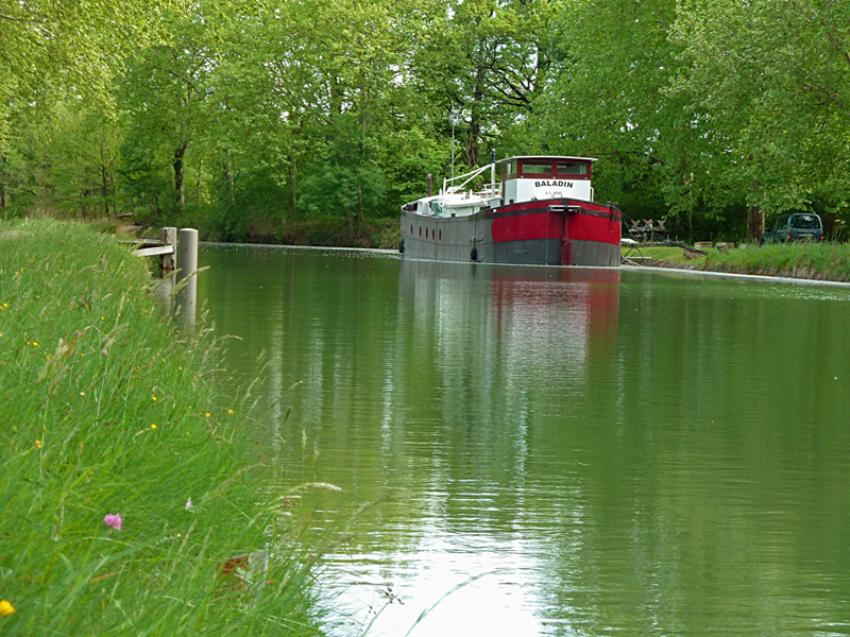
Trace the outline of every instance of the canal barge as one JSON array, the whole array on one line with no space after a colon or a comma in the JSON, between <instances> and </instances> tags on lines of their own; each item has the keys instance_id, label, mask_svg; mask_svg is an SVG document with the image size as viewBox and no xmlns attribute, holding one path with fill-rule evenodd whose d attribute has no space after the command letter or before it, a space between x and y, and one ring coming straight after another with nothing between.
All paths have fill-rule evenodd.
<instances>
[{"instance_id":1,"label":"canal barge","mask_svg":"<svg viewBox=\"0 0 850 637\"><path fill-rule=\"evenodd\" d=\"M594 203L591 181L593 158L572 156L538 156L510 156L458 176L445 179L439 193L404 204L401 213L401 242L398 250L406 257L439 260L521 264L605 266L618 266L620 261L621 214L615 205ZM489 184L476 188L476 184L485 179L489 171Z\"/></svg>"}]
</instances>

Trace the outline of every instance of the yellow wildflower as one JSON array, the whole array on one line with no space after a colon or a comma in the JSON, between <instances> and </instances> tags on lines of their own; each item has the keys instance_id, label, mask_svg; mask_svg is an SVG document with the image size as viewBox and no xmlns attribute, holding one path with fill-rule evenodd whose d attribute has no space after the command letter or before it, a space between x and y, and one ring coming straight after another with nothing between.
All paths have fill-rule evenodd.
<instances>
[{"instance_id":1,"label":"yellow wildflower","mask_svg":"<svg viewBox=\"0 0 850 637\"><path fill-rule=\"evenodd\" d=\"M83 397L86 395L86 392L84 391L80 391L79 394L82 398Z\"/></svg>"},{"instance_id":2,"label":"yellow wildflower","mask_svg":"<svg viewBox=\"0 0 850 637\"><path fill-rule=\"evenodd\" d=\"M228 408L227 410L227 414L230 415L234 415L235 411L232 408Z\"/></svg>"},{"instance_id":3,"label":"yellow wildflower","mask_svg":"<svg viewBox=\"0 0 850 637\"><path fill-rule=\"evenodd\" d=\"M43 446L43 441L40 439L36 439L34 443L36 448L40 450Z\"/></svg>"},{"instance_id":4,"label":"yellow wildflower","mask_svg":"<svg viewBox=\"0 0 850 637\"><path fill-rule=\"evenodd\" d=\"M206 411L205 413L204 411L204 415L206 418L210 418L212 414L208 411Z\"/></svg>"},{"instance_id":5,"label":"yellow wildflower","mask_svg":"<svg viewBox=\"0 0 850 637\"><path fill-rule=\"evenodd\" d=\"M7 600L3 599L4 600L0 600L0 617L7 617L13 615L16 611L13 605Z\"/></svg>"},{"instance_id":6,"label":"yellow wildflower","mask_svg":"<svg viewBox=\"0 0 850 637\"><path fill-rule=\"evenodd\" d=\"M152 401L155 402L159 399L158 398L155 394L151 396Z\"/></svg>"},{"instance_id":7,"label":"yellow wildflower","mask_svg":"<svg viewBox=\"0 0 850 637\"><path fill-rule=\"evenodd\" d=\"M7 302L2 302L4 303L0 303L0 310L4 310L4 311L9 308L9 303Z\"/></svg>"},{"instance_id":8,"label":"yellow wildflower","mask_svg":"<svg viewBox=\"0 0 850 637\"><path fill-rule=\"evenodd\" d=\"M150 428L152 430L157 430L158 428L158 427L156 423L151 423Z\"/></svg>"}]
</instances>

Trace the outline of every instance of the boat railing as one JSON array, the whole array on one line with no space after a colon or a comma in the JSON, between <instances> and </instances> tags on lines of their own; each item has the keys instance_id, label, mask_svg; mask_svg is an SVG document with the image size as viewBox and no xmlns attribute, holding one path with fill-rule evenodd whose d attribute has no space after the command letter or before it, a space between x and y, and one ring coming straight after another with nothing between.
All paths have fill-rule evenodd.
<instances>
[{"instance_id":1,"label":"boat railing","mask_svg":"<svg viewBox=\"0 0 850 637\"><path fill-rule=\"evenodd\" d=\"M494 162L460 175L449 178L444 178L442 193L447 194L455 193L461 190L471 181L476 177L488 170L493 170L495 166ZM450 185L452 181L463 180L462 182L456 185Z\"/></svg>"}]
</instances>

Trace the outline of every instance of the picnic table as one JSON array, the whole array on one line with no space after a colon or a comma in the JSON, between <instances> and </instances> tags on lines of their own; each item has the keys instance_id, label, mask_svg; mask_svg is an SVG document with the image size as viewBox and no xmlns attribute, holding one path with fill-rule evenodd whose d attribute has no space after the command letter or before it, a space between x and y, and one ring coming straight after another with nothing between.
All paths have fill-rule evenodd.
<instances>
[{"instance_id":1,"label":"picnic table","mask_svg":"<svg viewBox=\"0 0 850 637\"><path fill-rule=\"evenodd\" d=\"M664 240L668 238L668 232L663 220L644 219L642 220L632 220L628 229L628 233L632 239L640 243L647 241Z\"/></svg>"},{"instance_id":2,"label":"picnic table","mask_svg":"<svg viewBox=\"0 0 850 637\"><path fill-rule=\"evenodd\" d=\"M633 265L638 265L640 261L649 259L649 257L644 256L641 251L641 243L632 238L623 237L620 242L621 248L625 249L621 255L621 262Z\"/></svg>"}]
</instances>

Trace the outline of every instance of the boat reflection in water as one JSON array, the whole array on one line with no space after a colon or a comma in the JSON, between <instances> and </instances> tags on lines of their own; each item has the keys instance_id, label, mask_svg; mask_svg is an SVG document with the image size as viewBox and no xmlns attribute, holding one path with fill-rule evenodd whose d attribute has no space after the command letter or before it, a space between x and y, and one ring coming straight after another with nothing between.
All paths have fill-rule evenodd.
<instances>
[{"instance_id":1,"label":"boat reflection in water","mask_svg":"<svg viewBox=\"0 0 850 637\"><path fill-rule=\"evenodd\" d=\"M415 635L561 636L576 626L594 626L607 608L597 603L597 576L611 551L623 546L627 524L598 527L594 502L607 502L610 454L621 438L618 369L620 272L613 270L400 260L352 254L251 250L243 261L222 255L216 267L217 287L231 298L215 318L224 332L244 336L233 353L248 371L262 349L270 362L262 406L267 428L257 432L258 460L270 468L269 491L279 495L294 484L329 483L340 486L342 493L317 488L303 491L292 515L305 516L319 546L328 544L326 533L345 528L345 535L323 559L321 603L340 624L327 630L333 636L398 637L416 625ZM419 623L420 613L440 600L438 606Z\"/></svg>"},{"instance_id":2,"label":"boat reflection in water","mask_svg":"<svg viewBox=\"0 0 850 637\"><path fill-rule=\"evenodd\" d=\"M469 382L534 382L535 373L553 374L572 384L585 382L590 356L601 356L616 349L620 271L606 268L566 268L463 264L406 260L401 263L399 307L412 312L411 321L422 338L434 338L436 374L443 376L448 384L459 382L459 373Z\"/></svg>"},{"instance_id":3,"label":"boat reflection in water","mask_svg":"<svg viewBox=\"0 0 850 637\"><path fill-rule=\"evenodd\" d=\"M680 635L846 634L850 625L850 561L847 546L850 439L847 427L850 336L845 291L671 277L639 272L423 261L357 253L226 247L208 249L204 261L212 266L198 284L220 333L242 337L228 342L228 363L247 386L257 375L261 351L269 362L265 380L250 386L258 399L257 428L244 431L268 477L256 486L275 499L294 493L282 514L308 539L301 545L325 547L317 601L328 614L329 637L455 636ZM292 558L288 544L274 556ZM338 485L342 492L307 485Z\"/></svg>"},{"instance_id":4,"label":"boat reflection in water","mask_svg":"<svg viewBox=\"0 0 850 637\"><path fill-rule=\"evenodd\" d=\"M385 347L388 352L404 352L408 360L396 359L384 369L383 400L374 467L366 468L353 459L334 458L338 466L348 466L347 485L355 483L356 495L382 502L379 514L356 523L356 536L345 549L328 560L343 571L337 575L342 593L333 606L355 616L382 600L374 594L379 582L390 582L405 603L386 606L371 631L378 636L402 635L417 622L417 614L445 595L420 631L424 635L480 634L497 636L562 634L563 621L572 622L572 591L593 587L583 579L595 570L596 562L587 563L585 511L589 497L583 474L588 433L599 428L595 421L611 422L617 407L601 397L616 379L620 273L616 270L530 267L405 260L400 263L399 295L395 312L387 309L387 322L396 324ZM594 604L576 614L595 613ZM345 437L362 436L362 426Z\"/></svg>"}]
</instances>

